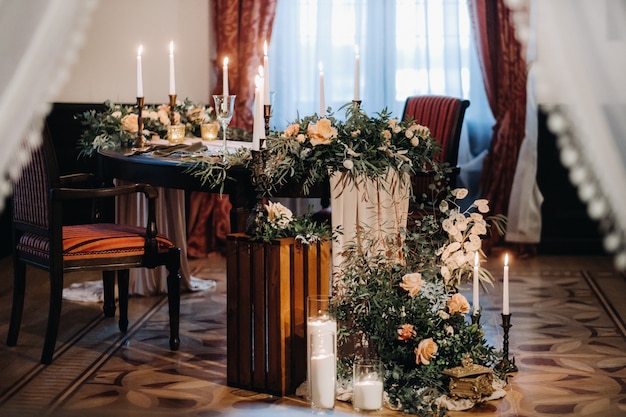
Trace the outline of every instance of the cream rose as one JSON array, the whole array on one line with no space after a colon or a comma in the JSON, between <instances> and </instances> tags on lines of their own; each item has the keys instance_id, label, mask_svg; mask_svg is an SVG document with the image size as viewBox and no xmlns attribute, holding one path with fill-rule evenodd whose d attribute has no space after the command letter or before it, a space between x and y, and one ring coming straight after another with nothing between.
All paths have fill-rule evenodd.
<instances>
[{"instance_id":1,"label":"cream rose","mask_svg":"<svg viewBox=\"0 0 626 417\"><path fill-rule=\"evenodd\" d=\"M268 200L268 204L264 206L268 213L268 218L270 222L278 228L282 229L286 227L291 221L293 217L291 210L284 206L280 203L274 203Z\"/></svg>"},{"instance_id":2,"label":"cream rose","mask_svg":"<svg viewBox=\"0 0 626 417\"><path fill-rule=\"evenodd\" d=\"M465 314L469 312L470 308L469 304L467 300L463 295L459 293L455 293L447 302L447 306L450 314Z\"/></svg>"},{"instance_id":3,"label":"cream rose","mask_svg":"<svg viewBox=\"0 0 626 417\"><path fill-rule=\"evenodd\" d=\"M137 133L138 131L138 118L137 114L132 113L127 115L123 117L120 123L123 130L132 133Z\"/></svg>"},{"instance_id":4,"label":"cream rose","mask_svg":"<svg viewBox=\"0 0 626 417\"><path fill-rule=\"evenodd\" d=\"M323 118L316 123L308 125L307 130L310 140L312 146L323 145L330 144L333 138L337 137L337 129L331 125L331 121L329 119Z\"/></svg>"},{"instance_id":5,"label":"cream rose","mask_svg":"<svg viewBox=\"0 0 626 417\"><path fill-rule=\"evenodd\" d=\"M418 294L421 288L422 284L421 273L412 273L404 275L400 284L400 287L409 292L409 297L413 297Z\"/></svg>"},{"instance_id":6,"label":"cream rose","mask_svg":"<svg viewBox=\"0 0 626 417\"><path fill-rule=\"evenodd\" d=\"M432 338L428 338L421 341L418 345L414 350L416 357L416 364L421 364L428 365L433 357L437 353L438 347Z\"/></svg>"}]
</instances>

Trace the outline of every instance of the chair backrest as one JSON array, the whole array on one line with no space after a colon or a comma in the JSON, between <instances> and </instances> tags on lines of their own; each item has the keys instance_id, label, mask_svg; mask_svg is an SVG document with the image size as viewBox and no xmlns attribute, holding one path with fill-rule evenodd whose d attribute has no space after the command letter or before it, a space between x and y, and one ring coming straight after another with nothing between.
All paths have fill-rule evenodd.
<instances>
[{"instance_id":1,"label":"chair backrest","mask_svg":"<svg viewBox=\"0 0 626 417\"><path fill-rule=\"evenodd\" d=\"M447 162L453 167L457 166L459 145L462 125L465 112L470 103L468 100L460 99L455 97L432 95L423 95L407 97L403 114L403 120L407 121L412 120L430 129L432 137L439 143L441 150L434 158L437 162Z\"/></svg>"},{"instance_id":2,"label":"chair backrest","mask_svg":"<svg viewBox=\"0 0 626 417\"><path fill-rule=\"evenodd\" d=\"M59 181L58 169L54 152L48 132L45 128L42 135L43 142L31 155L31 160L25 165L19 178L13 185L13 221L15 226L22 230L27 230L41 234L46 235L50 227L50 188Z\"/></svg>"}]
</instances>

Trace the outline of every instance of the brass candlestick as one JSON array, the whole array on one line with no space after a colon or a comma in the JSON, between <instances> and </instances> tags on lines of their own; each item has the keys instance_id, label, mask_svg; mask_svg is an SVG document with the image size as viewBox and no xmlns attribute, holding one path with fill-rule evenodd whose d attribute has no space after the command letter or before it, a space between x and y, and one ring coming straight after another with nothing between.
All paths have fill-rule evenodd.
<instances>
[{"instance_id":1,"label":"brass candlestick","mask_svg":"<svg viewBox=\"0 0 626 417\"><path fill-rule=\"evenodd\" d=\"M265 131L265 135L266 139L269 135L269 131L270 129L269 123L271 116L271 104L264 104L264 109Z\"/></svg>"},{"instance_id":2,"label":"brass candlestick","mask_svg":"<svg viewBox=\"0 0 626 417\"><path fill-rule=\"evenodd\" d=\"M503 348L503 357L502 361L497 364L495 368L498 371L503 374L513 373L518 371L515 361L514 357L511 359L509 359L509 330L512 326L510 320L512 314L502 314L502 328L504 329Z\"/></svg>"},{"instance_id":3,"label":"brass candlestick","mask_svg":"<svg viewBox=\"0 0 626 417\"><path fill-rule=\"evenodd\" d=\"M170 103L169 101L170 107L170 124L173 125L175 124L175 113L176 99L177 95L175 94L170 94L169 97Z\"/></svg>"},{"instance_id":4,"label":"brass candlestick","mask_svg":"<svg viewBox=\"0 0 626 417\"><path fill-rule=\"evenodd\" d=\"M136 138L134 143L134 147L140 149L147 147L147 142L144 138L143 133L143 120L142 113L144 105L144 97L137 97L137 111L138 117L137 121L138 123L138 129Z\"/></svg>"}]
</instances>

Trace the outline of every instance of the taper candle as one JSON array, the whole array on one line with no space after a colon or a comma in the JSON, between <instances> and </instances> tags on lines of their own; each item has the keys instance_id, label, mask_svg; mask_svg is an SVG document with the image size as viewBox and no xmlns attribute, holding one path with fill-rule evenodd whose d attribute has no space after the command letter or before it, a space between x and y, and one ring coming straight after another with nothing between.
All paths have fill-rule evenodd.
<instances>
[{"instance_id":1,"label":"taper candle","mask_svg":"<svg viewBox=\"0 0 626 417\"><path fill-rule=\"evenodd\" d=\"M175 81L175 76L174 53L174 45L173 41L171 41L169 47L169 93L170 95L174 95L176 94Z\"/></svg>"},{"instance_id":2,"label":"taper candle","mask_svg":"<svg viewBox=\"0 0 626 417\"><path fill-rule=\"evenodd\" d=\"M320 99L320 117L325 117L325 106L324 85L324 79L323 66L322 62L319 62L319 77Z\"/></svg>"},{"instance_id":3,"label":"taper candle","mask_svg":"<svg viewBox=\"0 0 626 417\"><path fill-rule=\"evenodd\" d=\"M253 127L253 137L252 146L254 150L260 150L260 140L265 137L264 118L263 103L262 101L264 85L264 81L263 66L259 66L258 74L255 77L255 99L254 104Z\"/></svg>"},{"instance_id":4,"label":"taper candle","mask_svg":"<svg viewBox=\"0 0 626 417\"><path fill-rule=\"evenodd\" d=\"M228 69L228 65L229 61L228 57L225 57L223 61L223 93L224 97L229 95L229 90Z\"/></svg>"},{"instance_id":5,"label":"taper candle","mask_svg":"<svg viewBox=\"0 0 626 417\"><path fill-rule=\"evenodd\" d=\"M480 306L479 299L479 255L476 251L474 260L473 279L473 314L478 314Z\"/></svg>"},{"instance_id":6,"label":"taper candle","mask_svg":"<svg viewBox=\"0 0 626 417\"><path fill-rule=\"evenodd\" d=\"M268 48L267 41L265 41L264 44L263 72L263 103L265 105L271 105L270 98L270 92L269 73L269 69Z\"/></svg>"},{"instance_id":7,"label":"taper candle","mask_svg":"<svg viewBox=\"0 0 626 417\"><path fill-rule=\"evenodd\" d=\"M508 252L505 256L504 260L503 283L503 304L502 315L510 315L509 308L509 273L508 256Z\"/></svg>"},{"instance_id":8,"label":"taper candle","mask_svg":"<svg viewBox=\"0 0 626 417\"><path fill-rule=\"evenodd\" d=\"M359 50L358 46L359 45L355 46L355 70L354 91L354 100L359 102L360 98L360 87L359 83L360 73L360 61Z\"/></svg>"},{"instance_id":9,"label":"taper candle","mask_svg":"<svg viewBox=\"0 0 626 417\"><path fill-rule=\"evenodd\" d=\"M141 44L138 49L137 56L137 97L143 97L143 91L142 70L142 54L143 48Z\"/></svg>"}]
</instances>

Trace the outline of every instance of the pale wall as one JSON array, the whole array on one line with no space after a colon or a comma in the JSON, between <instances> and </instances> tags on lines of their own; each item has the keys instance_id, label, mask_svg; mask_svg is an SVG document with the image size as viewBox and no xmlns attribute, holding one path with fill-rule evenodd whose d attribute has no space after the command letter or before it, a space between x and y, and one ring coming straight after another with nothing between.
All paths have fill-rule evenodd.
<instances>
[{"instance_id":1,"label":"pale wall","mask_svg":"<svg viewBox=\"0 0 626 417\"><path fill-rule=\"evenodd\" d=\"M176 92L179 99L189 98L194 101L207 102L212 88L210 62L214 50L209 16L210 0L100 0L88 30L86 42L81 50L79 59L72 71L72 76L56 101L67 102L99 103L109 99L115 102L136 102L136 57L138 46L143 44L143 89L146 103L168 103L169 81L168 53L170 40L175 42L176 82Z\"/></svg>"}]
</instances>

